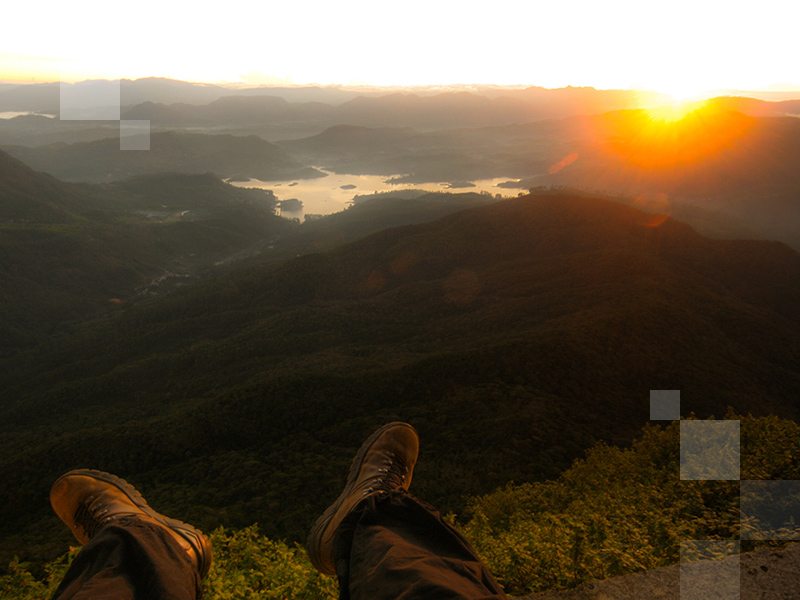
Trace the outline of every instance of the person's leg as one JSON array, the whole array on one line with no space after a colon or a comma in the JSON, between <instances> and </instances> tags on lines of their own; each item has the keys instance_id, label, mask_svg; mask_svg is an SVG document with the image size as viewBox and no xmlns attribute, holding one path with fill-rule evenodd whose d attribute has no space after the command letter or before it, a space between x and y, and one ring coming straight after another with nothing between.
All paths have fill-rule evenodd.
<instances>
[{"instance_id":1,"label":"person's leg","mask_svg":"<svg viewBox=\"0 0 800 600\"><path fill-rule=\"evenodd\" d=\"M339 576L341 599L359 600L434 599L504 599L506 595L466 540L431 507L407 493L418 452L418 439L412 426L402 423L391 423L376 431L356 454L344 491L315 524L308 542L309 557L320 571Z\"/></svg>"},{"instance_id":2,"label":"person's leg","mask_svg":"<svg viewBox=\"0 0 800 600\"><path fill-rule=\"evenodd\" d=\"M54 600L140 600L194 600L202 596L201 580L207 573L212 561L211 547L207 537L194 527L156 513L132 486L118 477L98 471L81 470L68 473L57 480L51 492L51 503L58 516L70 527L76 538L84 547L72 563L54 596Z\"/></svg>"},{"instance_id":3,"label":"person's leg","mask_svg":"<svg viewBox=\"0 0 800 600\"><path fill-rule=\"evenodd\" d=\"M400 490L371 495L357 506L344 520L340 526L334 541L334 552L338 575L342 586L342 599L398 600L502 599L507 596L464 537L441 518L440 514L431 506Z\"/></svg>"}]
</instances>

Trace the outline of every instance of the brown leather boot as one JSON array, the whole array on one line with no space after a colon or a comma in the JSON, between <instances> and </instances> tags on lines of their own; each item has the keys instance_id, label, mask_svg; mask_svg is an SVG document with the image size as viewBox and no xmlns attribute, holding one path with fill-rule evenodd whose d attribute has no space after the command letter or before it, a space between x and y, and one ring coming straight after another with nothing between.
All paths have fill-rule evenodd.
<instances>
[{"instance_id":1,"label":"brown leather boot","mask_svg":"<svg viewBox=\"0 0 800 600\"><path fill-rule=\"evenodd\" d=\"M163 516L152 509L138 491L123 479L101 471L82 469L68 472L59 478L52 487L50 497L52 506L58 516L71 530L76 538L82 545L86 545L96 533L119 518L126 516L135 516L158 524L165 528L186 551L199 571L201 578L206 577L212 562L212 549L208 537L191 525Z\"/></svg>"},{"instance_id":2,"label":"brown leather boot","mask_svg":"<svg viewBox=\"0 0 800 600\"><path fill-rule=\"evenodd\" d=\"M409 488L415 463L418 455L419 443L418 437L413 427L407 423L393 422L380 428L367 439L358 451L352 464L344 490L335 502L326 510L313 527L307 541L307 551L313 566L322 573L335 574L335 570L332 552L334 533L344 518L357 504L370 495L375 493Z\"/></svg>"}]
</instances>

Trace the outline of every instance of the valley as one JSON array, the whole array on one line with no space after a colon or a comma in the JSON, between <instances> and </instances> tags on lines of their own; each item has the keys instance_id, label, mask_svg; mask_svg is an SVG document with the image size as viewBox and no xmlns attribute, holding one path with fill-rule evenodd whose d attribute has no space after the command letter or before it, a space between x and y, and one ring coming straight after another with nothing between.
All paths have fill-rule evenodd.
<instances>
[{"instance_id":1,"label":"valley","mask_svg":"<svg viewBox=\"0 0 800 600\"><path fill-rule=\"evenodd\" d=\"M414 490L446 512L465 514L473 498L507 486L555 480L588 450L604 443L627 447L649 420L648 396L651 389L681 389L681 414L721 418L732 408L739 414L800 419L800 168L800 131L796 100L717 99L668 124L647 111L664 99L584 88L362 93L347 89L277 88L243 93L160 80L141 80L123 85L123 118L150 119L150 151L120 151L118 123L67 121L26 114L0 120L0 387L0 511L0 562L54 559L70 539L46 504L49 485L63 471L80 466L118 472L149 491L156 504L209 531L221 526L238 529L257 523L270 538L301 542L363 437L384 421L407 420L417 427L425 443ZM0 89L0 111L52 111L52 88Z\"/></svg>"}]
</instances>

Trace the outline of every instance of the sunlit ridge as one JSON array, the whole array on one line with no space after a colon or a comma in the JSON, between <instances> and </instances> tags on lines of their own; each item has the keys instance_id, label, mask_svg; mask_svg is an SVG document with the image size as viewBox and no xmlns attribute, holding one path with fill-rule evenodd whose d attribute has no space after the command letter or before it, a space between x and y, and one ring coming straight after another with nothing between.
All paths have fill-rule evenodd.
<instances>
[{"instance_id":1,"label":"sunlit ridge","mask_svg":"<svg viewBox=\"0 0 800 600\"><path fill-rule=\"evenodd\" d=\"M652 119L669 123L680 121L690 114L706 106L708 101L676 101L676 102L653 108L647 109L647 112Z\"/></svg>"},{"instance_id":2,"label":"sunlit ridge","mask_svg":"<svg viewBox=\"0 0 800 600\"><path fill-rule=\"evenodd\" d=\"M616 153L626 157L630 162L644 168L666 168L694 163L707 158L736 143L753 125L752 119L734 111L723 110L711 103L697 102L629 113L625 119L617 123L612 147Z\"/></svg>"}]
</instances>

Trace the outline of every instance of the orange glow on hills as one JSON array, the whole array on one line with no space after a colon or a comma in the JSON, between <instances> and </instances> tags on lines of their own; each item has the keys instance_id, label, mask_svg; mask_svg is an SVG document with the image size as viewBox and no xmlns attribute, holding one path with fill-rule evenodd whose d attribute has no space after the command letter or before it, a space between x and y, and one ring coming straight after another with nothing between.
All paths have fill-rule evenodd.
<instances>
[{"instance_id":1,"label":"orange glow on hills","mask_svg":"<svg viewBox=\"0 0 800 600\"><path fill-rule=\"evenodd\" d=\"M669 123L680 121L693 112L707 105L705 102L676 102L672 104L647 109L646 111L654 120Z\"/></svg>"},{"instance_id":2,"label":"orange glow on hills","mask_svg":"<svg viewBox=\"0 0 800 600\"><path fill-rule=\"evenodd\" d=\"M754 120L742 114L709 105L698 108L676 108L677 112L630 111L626 118L617 120L610 138L610 149L636 166L648 169L661 169L689 165L718 154L722 150L731 146L752 128Z\"/></svg>"}]
</instances>

